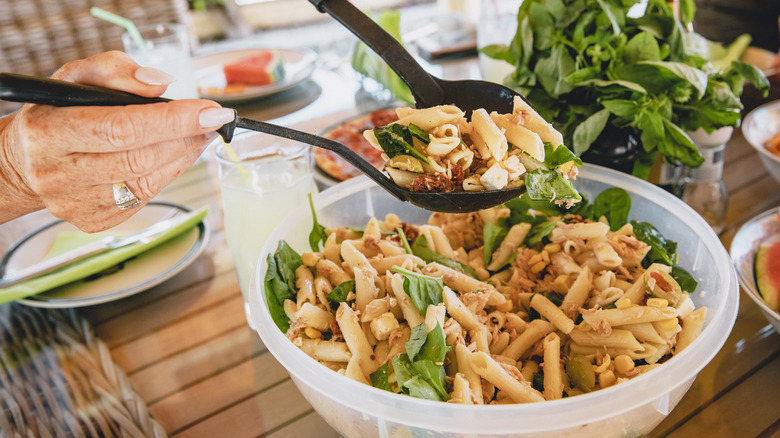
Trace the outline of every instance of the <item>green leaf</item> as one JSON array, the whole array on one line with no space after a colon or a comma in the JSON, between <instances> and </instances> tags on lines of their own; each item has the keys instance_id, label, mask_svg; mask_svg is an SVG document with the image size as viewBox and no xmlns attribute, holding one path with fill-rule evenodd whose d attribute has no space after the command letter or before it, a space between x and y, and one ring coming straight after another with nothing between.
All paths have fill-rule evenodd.
<instances>
[{"instance_id":1,"label":"green leaf","mask_svg":"<svg viewBox=\"0 0 780 438\"><path fill-rule=\"evenodd\" d=\"M571 161L573 161L579 168L583 164L581 159L572 153L572 151L565 147L554 147L551 143L547 142L544 144L545 154L544 164L550 169L553 169Z\"/></svg>"},{"instance_id":2,"label":"green leaf","mask_svg":"<svg viewBox=\"0 0 780 438\"><path fill-rule=\"evenodd\" d=\"M534 71L539 81L545 89L551 96L556 97L571 91L574 87L564 79L575 70L575 63L563 45L555 45L552 49L548 57L540 59L537 63Z\"/></svg>"},{"instance_id":3,"label":"green leaf","mask_svg":"<svg viewBox=\"0 0 780 438\"><path fill-rule=\"evenodd\" d=\"M614 13L610 8L607 3L603 0L596 0L598 4L602 9L604 13L608 18L612 28L613 33L617 36L621 33L621 28Z\"/></svg>"},{"instance_id":4,"label":"green leaf","mask_svg":"<svg viewBox=\"0 0 780 438\"><path fill-rule=\"evenodd\" d=\"M616 187L612 187L603 191L594 199L593 208L593 216L596 221L602 216L606 217L612 231L616 231L627 223L628 216L631 205L631 199L628 193L624 189Z\"/></svg>"},{"instance_id":5,"label":"green leaf","mask_svg":"<svg viewBox=\"0 0 780 438\"><path fill-rule=\"evenodd\" d=\"M640 32L629 40L624 49L623 56L623 61L626 63L635 63L641 61L660 61L661 59L658 41L651 35L647 32Z\"/></svg>"},{"instance_id":6,"label":"green leaf","mask_svg":"<svg viewBox=\"0 0 780 438\"><path fill-rule=\"evenodd\" d=\"M355 280L348 280L343 282L337 286L327 294L327 298L330 302L332 308L337 309L338 307L338 303L350 303L347 298L350 292L355 292Z\"/></svg>"},{"instance_id":7,"label":"green leaf","mask_svg":"<svg viewBox=\"0 0 780 438\"><path fill-rule=\"evenodd\" d=\"M572 141L575 155L580 156L589 149L591 145L598 137L604 129L609 118L610 111L605 108L593 114L575 128Z\"/></svg>"},{"instance_id":8,"label":"green leaf","mask_svg":"<svg viewBox=\"0 0 780 438\"><path fill-rule=\"evenodd\" d=\"M478 49L479 53L483 54L490 58L498 60L502 60L511 64L514 64L514 59L509 46L500 44L492 44Z\"/></svg>"},{"instance_id":9,"label":"green leaf","mask_svg":"<svg viewBox=\"0 0 780 438\"><path fill-rule=\"evenodd\" d=\"M429 360L436 364L440 364L444 362L446 354L451 348L446 342L444 333L442 327L437 323L436 327L427 333L426 341L419 352L419 356L415 359L424 360Z\"/></svg>"},{"instance_id":10,"label":"green leaf","mask_svg":"<svg viewBox=\"0 0 780 438\"><path fill-rule=\"evenodd\" d=\"M731 69L733 70L747 81L753 84L756 89L762 92L764 97L767 97L770 86L770 82L763 72L759 68L754 65L735 60L731 64Z\"/></svg>"},{"instance_id":11,"label":"green leaf","mask_svg":"<svg viewBox=\"0 0 780 438\"><path fill-rule=\"evenodd\" d=\"M606 100L602 102L602 105L611 113L619 117L631 119L636 115L640 108L636 101L617 99L612 100Z\"/></svg>"},{"instance_id":12,"label":"green leaf","mask_svg":"<svg viewBox=\"0 0 780 438\"><path fill-rule=\"evenodd\" d=\"M695 6L694 0L678 0L678 7L680 18L681 23L686 26L693 22L694 17L696 9L696 4Z\"/></svg>"},{"instance_id":13,"label":"green leaf","mask_svg":"<svg viewBox=\"0 0 780 438\"><path fill-rule=\"evenodd\" d=\"M672 266L671 276L675 279L682 290L689 293L692 293L697 289L698 283L692 275L680 265L674 264Z\"/></svg>"},{"instance_id":14,"label":"green leaf","mask_svg":"<svg viewBox=\"0 0 780 438\"><path fill-rule=\"evenodd\" d=\"M699 152L698 149L687 134L675 124L665 119L663 121L668 137L671 141L662 142L658 145L659 151L668 157L677 159L685 165L692 167L698 167L703 163L704 159Z\"/></svg>"},{"instance_id":15,"label":"green leaf","mask_svg":"<svg viewBox=\"0 0 780 438\"><path fill-rule=\"evenodd\" d=\"M370 379L373 387L388 391L393 392L389 384L388 371L390 362L388 361L381 365L377 370L370 374Z\"/></svg>"},{"instance_id":16,"label":"green leaf","mask_svg":"<svg viewBox=\"0 0 780 438\"><path fill-rule=\"evenodd\" d=\"M542 242L543 239L550 234L555 227L556 227L559 220L555 219L550 219L533 226L529 232L526 238L526 244L529 246L534 246Z\"/></svg>"},{"instance_id":17,"label":"green leaf","mask_svg":"<svg viewBox=\"0 0 780 438\"><path fill-rule=\"evenodd\" d=\"M435 363L429 360L419 360L411 363L411 370L415 373L434 389L438 397L438 400L447 401L449 398L445 385L446 374L443 366ZM427 387L423 391L426 397L428 396ZM412 393L413 389L410 385L410 394Z\"/></svg>"},{"instance_id":18,"label":"green leaf","mask_svg":"<svg viewBox=\"0 0 780 438\"><path fill-rule=\"evenodd\" d=\"M416 150L413 146L413 137L408 127L395 123L390 125L374 128L375 135L380 146L390 158L399 155L412 155L425 163L430 164L429 159L423 154Z\"/></svg>"},{"instance_id":19,"label":"green leaf","mask_svg":"<svg viewBox=\"0 0 780 438\"><path fill-rule=\"evenodd\" d=\"M648 266L653 263L661 263L670 266L674 265L674 256L677 246L676 242L665 239L657 229L652 225L646 222L631 221L632 227L637 239L647 244L651 247L651 251L648 253L643 261L643 266Z\"/></svg>"},{"instance_id":20,"label":"green leaf","mask_svg":"<svg viewBox=\"0 0 780 438\"><path fill-rule=\"evenodd\" d=\"M394 265L391 269L395 272L403 274L404 278L403 286L405 291L409 296L421 315L425 315L428 305L437 305L443 302L442 294L443 286L443 282L441 278L427 276L404 269Z\"/></svg>"},{"instance_id":21,"label":"green leaf","mask_svg":"<svg viewBox=\"0 0 780 438\"><path fill-rule=\"evenodd\" d=\"M643 64L655 66L667 70L690 84L697 90L700 99L705 94L708 80L706 74L702 71L694 67L678 62L650 61L642 61Z\"/></svg>"},{"instance_id":22,"label":"green leaf","mask_svg":"<svg viewBox=\"0 0 780 438\"><path fill-rule=\"evenodd\" d=\"M324 227L320 224L319 224L313 202L311 193L308 194L308 199L312 216L313 224L312 230L309 235L309 241L311 249L316 252L320 250L320 245L325 243L328 237Z\"/></svg>"},{"instance_id":23,"label":"green leaf","mask_svg":"<svg viewBox=\"0 0 780 438\"><path fill-rule=\"evenodd\" d=\"M448 258L432 250L428 246L427 239L424 235L420 235L414 242L411 249L413 254L419 257L427 263L431 263L435 262L448 267L465 273L477 279L477 275L473 268L465 264Z\"/></svg>"},{"instance_id":24,"label":"green leaf","mask_svg":"<svg viewBox=\"0 0 780 438\"><path fill-rule=\"evenodd\" d=\"M264 279L266 298L272 318L277 326L282 332L286 332L289 328L289 319L284 311L283 304L286 299L291 299L294 297L295 285L295 272L302 264L301 256L296 252L283 240L279 242L277 249L274 254L269 254L267 260L268 267Z\"/></svg>"},{"instance_id":25,"label":"green leaf","mask_svg":"<svg viewBox=\"0 0 780 438\"><path fill-rule=\"evenodd\" d=\"M406 354L395 355L391 361L392 366L395 374L397 383L405 394L418 398L438 401L442 400L435 388L423 378L418 371L423 367L418 365L417 370L413 369L413 365Z\"/></svg>"},{"instance_id":26,"label":"green leaf","mask_svg":"<svg viewBox=\"0 0 780 438\"><path fill-rule=\"evenodd\" d=\"M418 126L412 123L410 123L407 127L409 131L412 135L425 143L430 143L430 137L428 133L424 130Z\"/></svg>"},{"instance_id":27,"label":"green leaf","mask_svg":"<svg viewBox=\"0 0 780 438\"><path fill-rule=\"evenodd\" d=\"M532 200L546 200L550 202L557 200L571 200L578 201L582 198L570 181L562 177L558 172L551 170L547 171L540 169L527 173L526 178L527 193Z\"/></svg>"},{"instance_id":28,"label":"green leaf","mask_svg":"<svg viewBox=\"0 0 780 438\"><path fill-rule=\"evenodd\" d=\"M397 233L400 238L402 244L407 255L408 254L413 254L412 250L409 245L409 243L402 228L398 226L397 231Z\"/></svg>"},{"instance_id":29,"label":"green leaf","mask_svg":"<svg viewBox=\"0 0 780 438\"><path fill-rule=\"evenodd\" d=\"M410 339L405 344L405 349L408 356L412 361L417 360L417 356L426 342L428 335L427 326L424 322L411 329Z\"/></svg>"},{"instance_id":30,"label":"green leaf","mask_svg":"<svg viewBox=\"0 0 780 438\"><path fill-rule=\"evenodd\" d=\"M483 229L483 260L486 267L489 264L493 253L507 234L508 230L502 226L496 225L490 222L485 222Z\"/></svg>"}]
</instances>

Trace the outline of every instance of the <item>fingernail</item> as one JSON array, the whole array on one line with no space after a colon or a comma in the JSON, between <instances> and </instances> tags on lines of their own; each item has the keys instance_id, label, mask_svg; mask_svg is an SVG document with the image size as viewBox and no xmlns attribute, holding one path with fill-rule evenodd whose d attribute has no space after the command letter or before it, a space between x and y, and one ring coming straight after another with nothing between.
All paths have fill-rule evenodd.
<instances>
[{"instance_id":1,"label":"fingernail","mask_svg":"<svg viewBox=\"0 0 780 438\"><path fill-rule=\"evenodd\" d=\"M134 77L139 81L149 85L167 85L172 83L175 81L175 77L163 71L150 67L140 67L134 72Z\"/></svg>"},{"instance_id":2,"label":"fingernail","mask_svg":"<svg viewBox=\"0 0 780 438\"><path fill-rule=\"evenodd\" d=\"M235 119L235 110L228 108L209 108L201 111L199 115L199 123L201 127L206 128L221 126Z\"/></svg>"}]
</instances>

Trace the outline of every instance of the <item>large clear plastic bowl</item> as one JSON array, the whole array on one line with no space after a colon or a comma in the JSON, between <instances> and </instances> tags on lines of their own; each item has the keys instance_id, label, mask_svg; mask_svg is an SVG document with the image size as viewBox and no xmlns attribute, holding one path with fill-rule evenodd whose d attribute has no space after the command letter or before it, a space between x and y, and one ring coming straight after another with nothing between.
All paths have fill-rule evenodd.
<instances>
[{"instance_id":1,"label":"large clear plastic bowl","mask_svg":"<svg viewBox=\"0 0 780 438\"><path fill-rule=\"evenodd\" d=\"M263 278L267 268L266 257L276 249L278 241L283 239L300 252L308 250L308 236L312 223L308 206L303 206L285 219L273 233L264 247L250 288L248 317L268 349L287 370L303 395L320 415L336 430L347 438L396 437L600 437L635 437L647 434L665 418L687 391L697 374L719 351L733 326L738 311L738 286L736 274L727 252L706 222L683 202L653 185L628 175L596 166L584 165L577 179L577 188L591 200L604 189L615 186L624 188L632 198L630 218L654 224L667 238L678 242L680 264L693 273L699 282L699 289L691 296L697 307L704 306L708 308L703 332L688 348L656 369L629 381L600 391L554 401L527 404L472 406L429 401L390 393L355 382L319 364L293 345L273 323L264 299ZM326 226L363 226L371 216L382 218L388 213L398 214L402 220L412 223L425 223L430 212L397 200L364 177L359 177L335 186L313 197L319 221Z\"/></svg>"}]
</instances>

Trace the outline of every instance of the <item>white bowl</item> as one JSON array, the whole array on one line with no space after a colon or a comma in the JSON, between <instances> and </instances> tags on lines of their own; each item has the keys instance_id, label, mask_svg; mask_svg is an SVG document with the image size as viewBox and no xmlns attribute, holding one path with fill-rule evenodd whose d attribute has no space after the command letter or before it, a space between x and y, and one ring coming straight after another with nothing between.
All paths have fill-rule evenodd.
<instances>
[{"instance_id":1,"label":"white bowl","mask_svg":"<svg viewBox=\"0 0 780 438\"><path fill-rule=\"evenodd\" d=\"M700 283L692 298L697 307L704 306L708 308L703 332L690 346L657 369L624 383L591 393L553 401L527 404L475 406L436 402L395 394L358 383L321 365L293 345L273 323L264 299L263 281L267 255L275 250L279 240L284 239L298 251L306 251L312 222L308 206L303 206L291 215L274 231L263 249L250 289L247 315L268 349L287 370L303 395L320 415L343 436L361 438L396 436L455 437L632 437L646 435L665 418L686 392L697 374L719 351L733 326L738 308L738 285L735 272L727 252L706 222L683 202L661 189L629 175L592 165L584 165L577 179L577 187L591 200L604 189L615 186L623 187L632 197L631 219L650 221L669 239L678 242L680 263L690 271ZM395 213L408 223L425 223L430 213L397 200L364 177L358 177L324 191L313 198L319 221L326 226L365 225L371 215L382 219L386 213Z\"/></svg>"},{"instance_id":2,"label":"white bowl","mask_svg":"<svg viewBox=\"0 0 780 438\"><path fill-rule=\"evenodd\" d=\"M780 334L780 313L769 307L759 294L755 276L755 263L756 253L759 245L772 242L780 238L780 206L762 213L745 223L737 232L732 242L730 250L732 260L736 269L739 281L748 296L757 304L768 320Z\"/></svg>"},{"instance_id":3,"label":"white bowl","mask_svg":"<svg viewBox=\"0 0 780 438\"><path fill-rule=\"evenodd\" d=\"M780 131L780 100L778 100L761 105L750 112L746 117L742 125L742 131L745 138L758 152L761 160L765 167L775 180L780 182L780 158L769 151L764 147L764 143L775 135Z\"/></svg>"}]
</instances>

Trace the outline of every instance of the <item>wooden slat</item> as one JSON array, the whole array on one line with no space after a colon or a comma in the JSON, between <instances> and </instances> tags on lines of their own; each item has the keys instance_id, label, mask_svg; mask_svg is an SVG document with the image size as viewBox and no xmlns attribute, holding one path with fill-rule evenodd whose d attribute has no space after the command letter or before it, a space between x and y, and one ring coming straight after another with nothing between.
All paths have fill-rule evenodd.
<instances>
[{"instance_id":1,"label":"wooden slat","mask_svg":"<svg viewBox=\"0 0 780 438\"><path fill-rule=\"evenodd\" d=\"M226 370L213 378L198 383L150 405L150 411L154 417L168 431L178 431L229 406L241 403L245 400L265 391L273 391L273 387L290 378L285 369L267 352L249 361L243 362L232 368ZM289 398L283 395L276 403L284 403L281 398ZM307 405L305 410L311 408Z\"/></svg>"},{"instance_id":2,"label":"wooden slat","mask_svg":"<svg viewBox=\"0 0 780 438\"><path fill-rule=\"evenodd\" d=\"M301 418L297 419L292 423L264 436L268 438L311 437L324 438L337 438L341 436L334 430L314 411L312 411Z\"/></svg>"},{"instance_id":3,"label":"wooden slat","mask_svg":"<svg viewBox=\"0 0 780 438\"><path fill-rule=\"evenodd\" d=\"M713 438L754 437L773 425L777 419L780 412L780 402L778 402L778 392L780 392L780 355L776 355L772 361L747 378L746 380L713 403L708 405L700 412L669 436L676 437L695 436Z\"/></svg>"},{"instance_id":4,"label":"wooden slat","mask_svg":"<svg viewBox=\"0 0 780 438\"><path fill-rule=\"evenodd\" d=\"M149 403L154 403L163 398L203 380L211 378L219 378L218 374L226 369L247 361L265 351L265 347L257 334L249 328L244 326L207 341L202 344L146 367L130 375L130 379L137 392Z\"/></svg>"},{"instance_id":5,"label":"wooden slat","mask_svg":"<svg viewBox=\"0 0 780 438\"><path fill-rule=\"evenodd\" d=\"M117 364L128 373L133 373L139 368L153 364L162 358L169 357L205 342L227 332L246 325L243 300L240 294L235 294L223 303L209 308L152 332L148 332L143 336L133 340L111 350L112 356ZM138 323L143 324L142 318Z\"/></svg>"},{"instance_id":6,"label":"wooden slat","mask_svg":"<svg viewBox=\"0 0 780 438\"><path fill-rule=\"evenodd\" d=\"M235 438L257 437L269 432L275 432L275 429L287 426L287 423L312 409L289 378L279 385L271 388L236 404L231 406L225 406L224 410L220 411L198 423L182 431L173 433L172 438L184 438L217 437L228 436ZM294 434L290 437L306 436Z\"/></svg>"}]
</instances>

